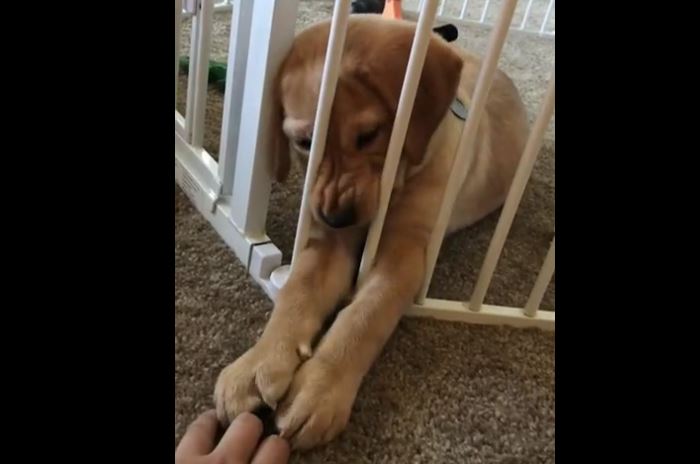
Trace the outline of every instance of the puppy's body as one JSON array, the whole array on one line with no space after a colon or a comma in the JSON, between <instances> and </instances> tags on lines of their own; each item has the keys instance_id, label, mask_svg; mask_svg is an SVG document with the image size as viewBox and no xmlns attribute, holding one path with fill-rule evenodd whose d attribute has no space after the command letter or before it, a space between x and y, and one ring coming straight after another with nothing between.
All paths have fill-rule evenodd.
<instances>
[{"instance_id":1,"label":"puppy's body","mask_svg":"<svg viewBox=\"0 0 700 464\"><path fill-rule=\"evenodd\" d=\"M359 384L393 331L401 315L420 289L425 273L425 251L438 214L452 166L456 152L464 123L449 110L456 97L469 107L481 60L435 36L430 44L406 138L400 167L373 268L360 288L353 289L358 250L377 209L379 182L415 28L413 23L360 15L350 18L338 86L333 107L324 155L313 185L310 206L313 214L312 235L279 295L271 317L259 342L220 374L215 393L220 420L225 421L264 402L277 409L277 425L296 447L307 448L330 440L345 428ZM504 201L527 137L526 111L513 84L505 74L497 72L474 144L475 155L461 187L448 227L448 233L472 224L498 208ZM303 157L309 148L329 30L328 22L314 25L299 35L281 68L278 83L280 141L275 160L278 177L285 177L290 165L289 150ZM348 296L353 296L316 347L311 346L327 315Z\"/></svg>"},{"instance_id":2,"label":"puppy's body","mask_svg":"<svg viewBox=\"0 0 700 464\"><path fill-rule=\"evenodd\" d=\"M528 136L528 126L526 110L514 85L504 72L497 70L476 138L475 154L454 206L448 228L448 234L463 227L472 225L502 205L511 183ZM453 47L463 60L464 64L457 96L466 103L470 101L475 88L481 63L480 59L474 55ZM454 119L450 113L446 116L451 127L441 139L438 133L432 142L444 157L448 158L456 153L461 127L456 128ZM461 126L462 121L458 121L457 126ZM466 152L458 155L466 157Z\"/></svg>"}]
</instances>

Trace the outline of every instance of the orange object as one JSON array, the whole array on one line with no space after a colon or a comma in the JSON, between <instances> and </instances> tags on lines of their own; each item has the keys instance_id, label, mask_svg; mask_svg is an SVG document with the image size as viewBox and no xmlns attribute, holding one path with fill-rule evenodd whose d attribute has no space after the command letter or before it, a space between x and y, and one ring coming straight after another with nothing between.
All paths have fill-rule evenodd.
<instances>
[{"instance_id":1,"label":"orange object","mask_svg":"<svg viewBox=\"0 0 700 464\"><path fill-rule=\"evenodd\" d=\"M402 15L401 2L400 0L386 0L385 6L382 15L384 18L395 19L402 19Z\"/></svg>"}]
</instances>

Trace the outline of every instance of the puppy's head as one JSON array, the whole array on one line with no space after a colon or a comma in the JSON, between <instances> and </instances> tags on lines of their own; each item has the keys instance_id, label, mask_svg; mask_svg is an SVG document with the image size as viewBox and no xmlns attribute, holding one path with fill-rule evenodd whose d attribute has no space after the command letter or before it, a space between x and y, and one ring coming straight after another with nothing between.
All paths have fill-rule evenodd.
<instances>
[{"instance_id":1,"label":"puppy's head","mask_svg":"<svg viewBox=\"0 0 700 464\"><path fill-rule=\"evenodd\" d=\"M367 225L373 218L378 207L381 174L395 117L415 31L415 25L404 21L388 20L375 16L360 16L350 17L338 84L332 109L324 154L313 186L310 204L314 217L333 228ZM279 139L275 161L278 180L286 177L290 164L290 151L305 159L309 153L330 26L327 21L308 28L298 36L280 70L276 87ZM430 42L402 154L402 160L413 166L422 162L430 140L454 98L462 69L462 60L443 39L433 35Z\"/></svg>"}]
</instances>

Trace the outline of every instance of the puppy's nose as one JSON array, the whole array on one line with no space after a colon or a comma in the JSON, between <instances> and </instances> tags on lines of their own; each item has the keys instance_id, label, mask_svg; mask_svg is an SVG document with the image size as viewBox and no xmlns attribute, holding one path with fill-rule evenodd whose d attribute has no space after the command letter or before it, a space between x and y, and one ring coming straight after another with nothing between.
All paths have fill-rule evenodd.
<instances>
[{"instance_id":1,"label":"puppy's nose","mask_svg":"<svg viewBox=\"0 0 700 464\"><path fill-rule=\"evenodd\" d=\"M355 222L356 218L355 211L353 207L348 207L343 209L326 214L321 210L319 210L319 215L324 222L329 226L333 228L342 228L347 227L351 225Z\"/></svg>"}]
</instances>

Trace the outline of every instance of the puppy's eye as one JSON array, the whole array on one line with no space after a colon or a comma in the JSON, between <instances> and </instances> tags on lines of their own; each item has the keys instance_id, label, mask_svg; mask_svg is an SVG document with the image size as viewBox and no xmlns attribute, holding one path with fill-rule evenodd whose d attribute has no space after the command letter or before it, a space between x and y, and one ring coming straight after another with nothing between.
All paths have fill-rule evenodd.
<instances>
[{"instance_id":1,"label":"puppy's eye","mask_svg":"<svg viewBox=\"0 0 700 464\"><path fill-rule=\"evenodd\" d=\"M356 146L359 151L366 147L370 144L375 140L379 133L379 128L376 128L370 131L362 133L357 136L356 142Z\"/></svg>"},{"instance_id":2,"label":"puppy's eye","mask_svg":"<svg viewBox=\"0 0 700 464\"><path fill-rule=\"evenodd\" d=\"M308 151L310 150L312 142L310 138L299 138L301 139L296 139L294 142L301 150Z\"/></svg>"}]
</instances>

